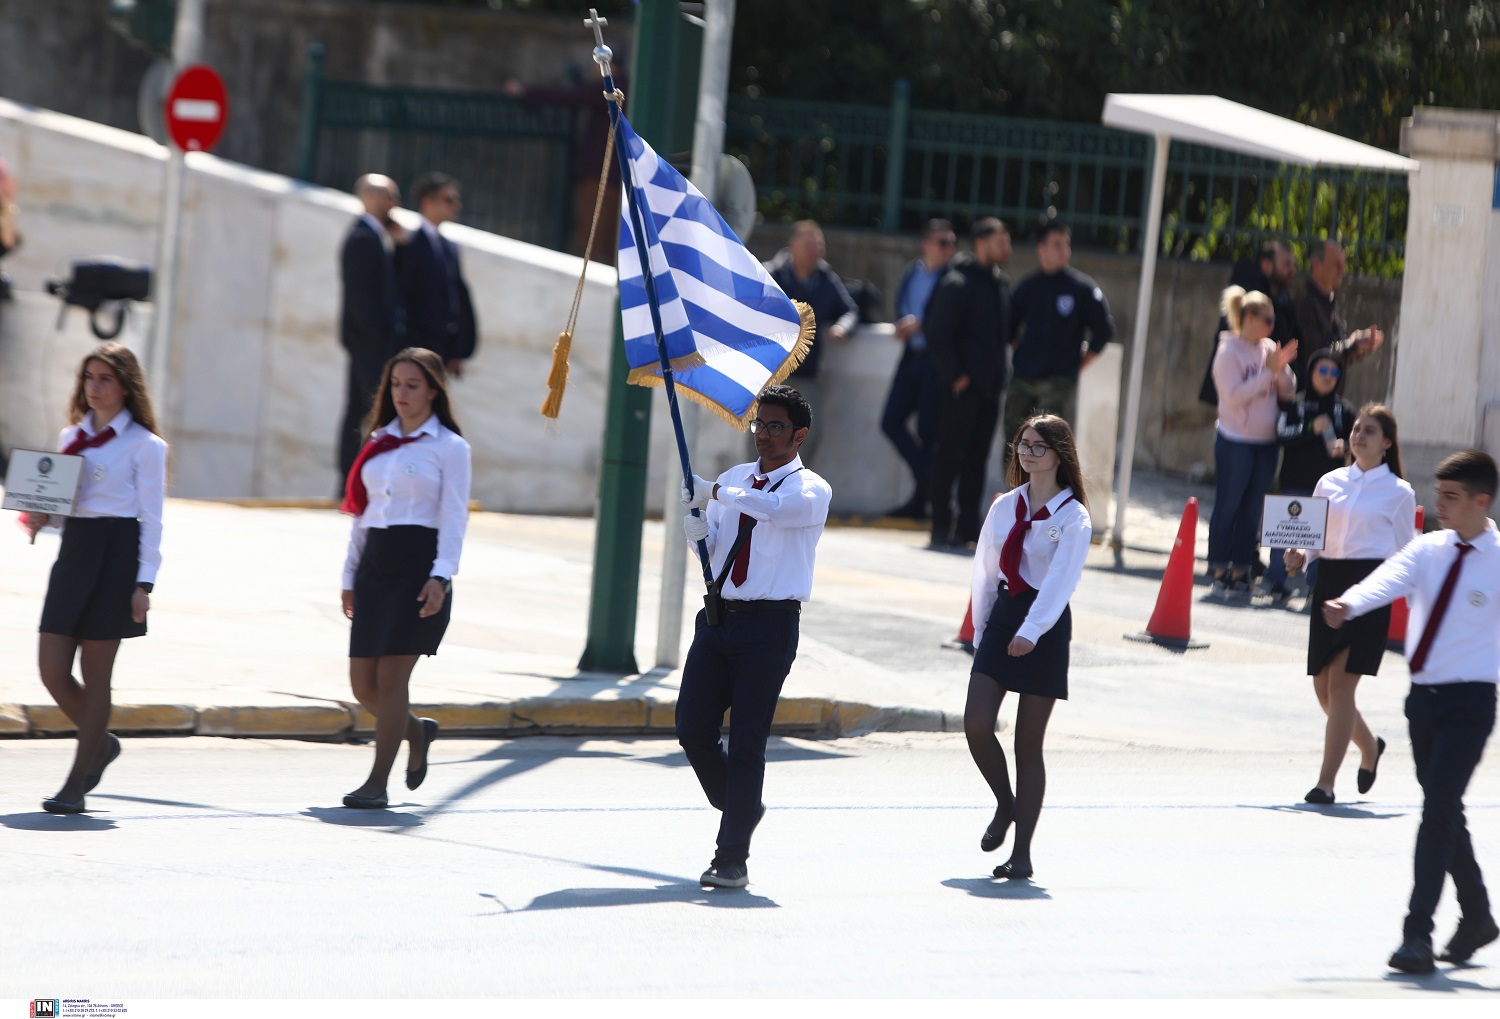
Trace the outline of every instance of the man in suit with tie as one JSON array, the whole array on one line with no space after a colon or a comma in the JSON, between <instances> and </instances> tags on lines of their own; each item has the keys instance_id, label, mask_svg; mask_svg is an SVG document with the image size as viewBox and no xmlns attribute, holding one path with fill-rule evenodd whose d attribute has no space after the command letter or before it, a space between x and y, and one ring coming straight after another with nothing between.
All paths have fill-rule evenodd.
<instances>
[{"instance_id":1,"label":"man in suit with tie","mask_svg":"<svg viewBox=\"0 0 1500 1019\"><path fill-rule=\"evenodd\" d=\"M413 186L414 200L423 220L419 229L413 232L410 244L404 249L399 263L407 312L409 343L438 352L452 377L462 377L465 360L473 356L476 345L477 328L469 290L463 278L457 245L441 235L438 228L445 222L456 221L461 208L460 184L449 175L433 172L420 177Z\"/></svg>"},{"instance_id":2,"label":"man in suit with tie","mask_svg":"<svg viewBox=\"0 0 1500 1019\"><path fill-rule=\"evenodd\" d=\"M366 209L350 226L341 249L342 302L340 340L349 355L348 387L339 443L339 497L343 494L343 484L363 442L362 423L369 412L386 361L406 344L405 316L396 267L396 250L409 241L407 231L391 218L392 210L400 205L400 192L394 181L380 174L365 174L356 181L354 191Z\"/></svg>"}]
</instances>

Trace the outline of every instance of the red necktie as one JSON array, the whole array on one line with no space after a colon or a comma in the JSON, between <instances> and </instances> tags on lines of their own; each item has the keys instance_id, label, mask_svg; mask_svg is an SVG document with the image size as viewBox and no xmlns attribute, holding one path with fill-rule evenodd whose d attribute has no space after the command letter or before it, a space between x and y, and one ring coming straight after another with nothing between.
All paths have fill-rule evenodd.
<instances>
[{"instance_id":1,"label":"red necktie","mask_svg":"<svg viewBox=\"0 0 1500 1019\"><path fill-rule=\"evenodd\" d=\"M753 534L753 530L741 547L733 563L730 580L731 584L737 587L743 584L747 578L750 560L750 551ZM763 477L758 477L753 480L752 489L757 490L763 489L768 479ZM748 515L741 513L739 520L739 527L744 528L751 519Z\"/></svg>"},{"instance_id":2,"label":"red necktie","mask_svg":"<svg viewBox=\"0 0 1500 1019\"><path fill-rule=\"evenodd\" d=\"M1001 549L1000 570L1005 577L1009 594L1014 597L1034 589L1022 578L1020 571L1025 536L1033 523L1050 519L1050 510L1045 506L1031 519L1026 519L1026 506L1023 498L1018 497L1016 501L1016 520ZM1072 500L1071 494L1060 506Z\"/></svg>"},{"instance_id":3,"label":"red necktie","mask_svg":"<svg viewBox=\"0 0 1500 1019\"><path fill-rule=\"evenodd\" d=\"M1464 556L1474 547L1470 544L1460 542L1457 546L1458 554L1448 572L1424 629L1418 645L1409 663L1409 670L1413 675L1422 671L1432 644L1448 607L1461 570Z\"/></svg>"},{"instance_id":4,"label":"red necktie","mask_svg":"<svg viewBox=\"0 0 1500 1019\"><path fill-rule=\"evenodd\" d=\"M61 451L63 455L75 455L87 449L100 447L111 440L117 435L112 426L104 429L91 437L81 428L71 442Z\"/></svg>"},{"instance_id":5,"label":"red necktie","mask_svg":"<svg viewBox=\"0 0 1500 1019\"><path fill-rule=\"evenodd\" d=\"M384 433L370 441L362 448L350 470L346 483L345 498L340 508L341 512L355 516L361 516L368 506L368 492L362 477L362 467L371 459L391 450L420 438L421 433L405 437L398 437L389 433Z\"/></svg>"}]
</instances>

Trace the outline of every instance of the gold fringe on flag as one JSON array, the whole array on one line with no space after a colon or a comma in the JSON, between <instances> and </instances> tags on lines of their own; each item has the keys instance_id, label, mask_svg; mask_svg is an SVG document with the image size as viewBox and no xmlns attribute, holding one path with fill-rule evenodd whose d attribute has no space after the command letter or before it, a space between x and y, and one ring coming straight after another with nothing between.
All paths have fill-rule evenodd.
<instances>
[{"instance_id":1,"label":"gold fringe on flag","mask_svg":"<svg viewBox=\"0 0 1500 1019\"><path fill-rule=\"evenodd\" d=\"M781 383L802 364L814 344L816 333L816 321L812 309L805 303L792 301L801 321L799 335L787 357L766 383L767 387ZM745 415L738 415L718 402L688 387L678 386L677 394L706 408L739 431L745 431L758 412L759 398L753 401ZM659 364L632 369L627 378L628 383L648 387L660 387L664 385ZM677 365L675 360L672 364L675 372ZM685 362L691 358L677 359Z\"/></svg>"}]
</instances>

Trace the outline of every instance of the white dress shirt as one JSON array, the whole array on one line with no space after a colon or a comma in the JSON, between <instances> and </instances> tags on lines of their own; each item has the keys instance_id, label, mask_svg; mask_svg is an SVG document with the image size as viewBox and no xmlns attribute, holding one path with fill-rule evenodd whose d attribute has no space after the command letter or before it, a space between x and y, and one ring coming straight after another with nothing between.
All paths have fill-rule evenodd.
<instances>
[{"instance_id":1,"label":"white dress shirt","mask_svg":"<svg viewBox=\"0 0 1500 1019\"><path fill-rule=\"evenodd\" d=\"M161 560L160 548L168 447L164 439L134 421L128 409L123 409L106 426L115 430L115 437L100 446L80 451L84 461L80 486L71 516L82 518L131 517L140 523L138 583L155 583ZM91 410L79 424L62 429L57 449L64 450L81 433L89 437L98 434Z\"/></svg>"},{"instance_id":2,"label":"white dress shirt","mask_svg":"<svg viewBox=\"0 0 1500 1019\"><path fill-rule=\"evenodd\" d=\"M408 525L432 528L438 531L437 553L429 576L450 578L458 572L468 513L471 473L470 444L432 415L411 434L422 437L367 460L360 471L370 499L364 513L353 521L343 575L343 589L351 590L369 529ZM374 438L386 434L403 437L398 417L374 433Z\"/></svg>"},{"instance_id":3,"label":"white dress shirt","mask_svg":"<svg viewBox=\"0 0 1500 1019\"><path fill-rule=\"evenodd\" d=\"M1038 594L1016 635L1034 644L1057 623L1078 584L1090 545L1092 529L1088 510L1072 497L1072 488L1065 488L1046 504L1050 518L1033 523L1023 539L1020 575ZM1029 505L1029 481L993 502L977 540L971 584L973 643L978 648L999 593L1001 551L1016 521L1016 500L1025 502L1029 518L1038 512Z\"/></svg>"},{"instance_id":4,"label":"white dress shirt","mask_svg":"<svg viewBox=\"0 0 1500 1019\"><path fill-rule=\"evenodd\" d=\"M1491 522L1484 533L1473 539L1473 550L1467 553L1446 611L1430 647L1423 671L1412 675L1413 684L1426 685L1472 681L1496 683L1500 678L1500 535ZM1443 530L1418 537L1340 597L1356 617L1406 596L1409 608L1406 644L1408 660L1414 654L1447 575L1457 557L1459 538L1453 530Z\"/></svg>"},{"instance_id":5,"label":"white dress shirt","mask_svg":"<svg viewBox=\"0 0 1500 1019\"><path fill-rule=\"evenodd\" d=\"M1312 495L1330 499L1324 550L1308 550L1308 558L1351 559L1387 559L1411 541L1415 534L1415 495L1411 485L1393 474L1385 464L1380 464L1366 473L1355 464L1328 472L1318 482Z\"/></svg>"},{"instance_id":6,"label":"white dress shirt","mask_svg":"<svg viewBox=\"0 0 1500 1019\"><path fill-rule=\"evenodd\" d=\"M758 521L751 533L749 565L744 584L736 586L729 575L720 594L729 601L776 600L810 601L817 543L827 520L832 489L822 477L804 467L799 456L789 463L764 475L757 460L727 470L717 478L717 495L707 504L708 542L713 573L717 577L738 534L741 512ZM755 478L767 478L762 491L751 488ZM785 482L774 493L769 490L785 477Z\"/></svg>"}]
</instances>

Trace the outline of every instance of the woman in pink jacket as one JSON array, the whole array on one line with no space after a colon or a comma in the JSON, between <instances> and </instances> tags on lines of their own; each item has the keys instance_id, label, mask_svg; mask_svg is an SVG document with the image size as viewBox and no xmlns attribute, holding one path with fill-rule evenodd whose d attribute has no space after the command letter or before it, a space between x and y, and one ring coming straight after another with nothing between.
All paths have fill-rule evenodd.
<instances>
[{"instance_id":1,"label":"woman in pink jacket","mask_svg":"<svg viewBox=\"0 0 1500 1019\"><path fill-rule=\"evenodd\" d=\"M1272 484L1279 453L1276 428L1280 401L1292 399L1296 383L1289 365L1296 355L1296 339L1279 348L1270 335L1275 322L1275 307L1265 294L1232 285L1222 293L1221 308L1231 330L1222 333L1211 371L1218 391L1218 415L1215 454L1217 477L1215 501L1210 521L1208 557L1215 595L1249 591L1251 562L1255 556L1263 499Z\"/></svg>"}]
</instances>

